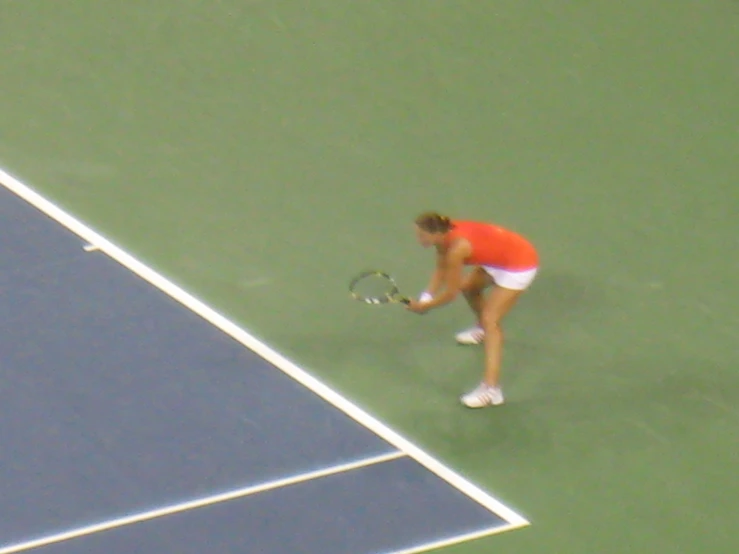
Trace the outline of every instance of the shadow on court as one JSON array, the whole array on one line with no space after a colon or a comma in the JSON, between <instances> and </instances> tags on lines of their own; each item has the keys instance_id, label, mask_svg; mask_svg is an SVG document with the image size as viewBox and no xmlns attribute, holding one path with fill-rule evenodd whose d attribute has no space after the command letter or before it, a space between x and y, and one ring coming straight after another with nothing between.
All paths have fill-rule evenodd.
<instances>
[{"instance_id":1,"label":"shadow on court","mask_svg":"<svg viewBox=\"0 0 739 554\"><path fill-rule=\"evenodd\" d=\"M543 269L529 290L520 298L518 306L510 315L510 319L515 319L526 325L536 328L539 332L543 329L550 333L564 332L568 326L577 323L583 315L607 309L608 301L604 286L594 280L585 278L577 273Z\"/></svg>"}]
</instances>

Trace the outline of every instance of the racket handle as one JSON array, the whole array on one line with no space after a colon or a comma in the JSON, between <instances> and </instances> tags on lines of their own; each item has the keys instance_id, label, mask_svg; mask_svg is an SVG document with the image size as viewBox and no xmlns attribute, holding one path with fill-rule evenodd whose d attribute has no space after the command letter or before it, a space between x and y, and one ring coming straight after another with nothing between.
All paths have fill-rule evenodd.
<instances>
[{"instance_id":1,"label":"racket handle","mask_svg":"<svg viewBox=\"0 0 739 554\"><path fill-rule=\"evenodd\" d=\"M400 299L400 302L406 305L410 304L411 300L408 298L403 297L403 298Z\"/></svg>"}]
</instances>

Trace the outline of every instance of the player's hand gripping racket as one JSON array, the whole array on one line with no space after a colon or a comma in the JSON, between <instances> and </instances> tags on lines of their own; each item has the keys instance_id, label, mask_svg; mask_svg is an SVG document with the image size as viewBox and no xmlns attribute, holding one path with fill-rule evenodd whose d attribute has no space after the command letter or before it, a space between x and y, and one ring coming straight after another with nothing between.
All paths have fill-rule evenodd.
<instances>
[{"instance_id":1,"label":"player's hand gripping racket","mask_svg":"<svg viewBox=\"0 0 739 554\"><path fill-rule=\"evenodd\" d=\"M394 279L387 273L380 271L371 270L362 272L352 279L349 286L349 290L352 297L357 300L370 304L382 304L395 303L410 304L410 299L400 294L398 287Z\"/></svg>"}]
</instances>

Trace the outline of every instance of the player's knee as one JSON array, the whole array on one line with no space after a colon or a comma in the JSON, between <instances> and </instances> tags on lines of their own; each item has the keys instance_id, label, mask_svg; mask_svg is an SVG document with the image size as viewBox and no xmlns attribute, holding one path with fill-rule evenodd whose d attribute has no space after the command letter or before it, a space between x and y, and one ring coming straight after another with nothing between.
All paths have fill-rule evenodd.
<instances>
[{"instance_id":1,"label":"player's knee","mask_svg":"<svg viewBox=\"0 0 739 554\"><path fill-rule=\"evenodd\" d=\"M482 291L478 288L474 288L469 286L467 287L462 287L461 290L462 293L467 300L470 300L480 296Z\"/></svg>"},{"instance_id":2,"label":"player's knee","mask_svg":"<svg viewBox=\"0 0 739 554\"><path fill-rule=\"evenodd\" d=\"M461 292L468 298L480 296L485 288L484 284L475 279L470 279L464 282L460 288Z\"/></svg>"},{"instance_id":3,"label":"player's knee","mask_svg":"<svg viewBox=\"0 0 739 554\"><path fill-rule=\"evenodd\" d=\"M481 325L486 332L486 333L490 333L495 332L502 333L501 320L498 314L482 313L480 320Z\"/></svg>"}]
</instances>

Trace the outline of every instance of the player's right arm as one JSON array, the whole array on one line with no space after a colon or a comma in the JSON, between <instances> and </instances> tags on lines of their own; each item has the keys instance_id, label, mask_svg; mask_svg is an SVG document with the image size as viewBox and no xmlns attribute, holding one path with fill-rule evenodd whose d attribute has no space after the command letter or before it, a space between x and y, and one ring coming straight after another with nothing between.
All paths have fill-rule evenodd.
<instances>
[{"instance_id":1,"label":"player's right arm","mask_svg":"<svg viewBox=\"0 0 739 554\"><path fill-rule=\"evenodd\" d=\"M436 296L445 280L446 266L446 252L439 248L437 248L436 261L435 268L432 274L429 282L424 292L432 297Z\"/></svg>"}]
</instances>

